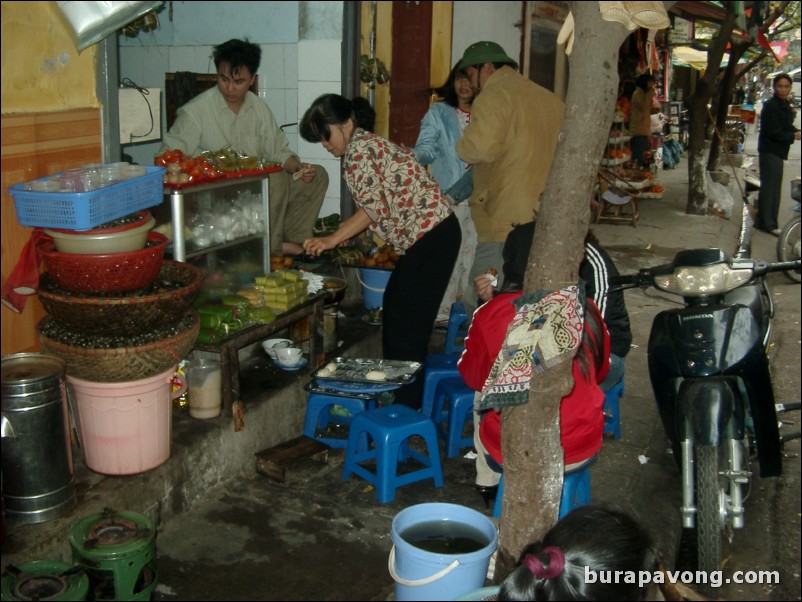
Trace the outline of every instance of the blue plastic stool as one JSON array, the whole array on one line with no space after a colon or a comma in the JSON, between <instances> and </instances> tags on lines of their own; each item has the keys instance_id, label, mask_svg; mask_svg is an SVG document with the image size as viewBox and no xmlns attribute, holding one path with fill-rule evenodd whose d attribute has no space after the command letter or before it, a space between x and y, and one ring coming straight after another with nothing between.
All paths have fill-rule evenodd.
<instances>
[{"instance_id":1,"label":"blue plastic stool","mask_svg":"<svg viewBox=\"0 0 802 602\"><path fill-rule=\"evenodd\" d=\"M591 502L590 466L595 460L595 456L591 461L576 469L564 474L564 479L558 520L563 518L567 514L574 509ZM504 476L502 472L499 482L493 513L493 518L499 518L501 513L504 484Z\"/></svg>"},{"instance_id":2,"label":"blue plastic stool","mask_svg":"<svg viewBox=\"0 0 802 602\"><path fill-rule=\"evenodd\" d=\"M603 408L604 414L604 434L612 434L615 439L622 439L620 416L619 400L624 394L624 380L622 379L605 392L605 399Z\"/></svg>"},{"instance_id":3,"label":"blue plastic stool","mask_svg":"<svg viewBox=\"0 0 802 602\"><path fill-rule=\"evenodd\" d=\"M464 427L465 422L469 421L473 423L474 400L475 392L467 386L461 377L442 378L436 386L432 416L439 436L446 443L446 455L450 458L457 457L462 447L473 447L474 443L473 436L463 437Z\"/></svg>"},{"instance_id":4,"label":"blue plastic stool","mask_svg":"<svg viewBox=\"0 0 802 602\"><path fill-rule=\"evenodd\" d=\"M421 411L425 416L432 416L434 409L434 401L437 384L444 378L452 378L460 376L457 366L459 355L453 354L429 354L424 361L423 376L423 387Z\"/></svg>"},{"instance_id":5,"label":"blue plastic stool","mask_svg":"<svg viewBox=\"0 0 802 602\"><path fill-rule=\"evenodd\" d=\"M430 478L434 479L436 488L444 485L436 429L431 419L404 405L391 405L366 411L353 417L350 428L343 471L343 480L347 480L352 473L374 485L378 501L383 504L392 502L395 498L395 490L399 487ZM407 441L414 436L420 436L427 445L428 456L410 449ZM411 458L420 463L423 468L402 474L398 474L398 462L404 463ZM375 460L375 473L359 464ZM375 445L370 445L370 438Z\"/></svg>"},{"instance_id":6,"label":"blue plastic stool","mask_svg":"<svg viewBox=\"0 0 802 602\"><path fill-rule=\"evenodd\" d=\"M441 379L449 377L459 377L457 362L464 347L463 341L458 342L459 337L464 339L468 326L468 316L462 301L453 302L450 310L445 343L445 354L429 354L424 361L423 378L423 388L421 410L424 415L431 416L434 408L434 396L437 384Z\"/></svg>"},{"instance_id":7,"label":"blue plastic stool","mask_svg":"<svg viewBox=\"0 0 802 602\"><path fill-rule=\"evenodd\" d=\"M344 407L352 416L338 416L339 421L344 424L351 424L354 416L377 406L377 398L364 399L314 392L310 392L308 396L304 427L303 431L305 436L315 439L335 448L345 448L348 440L344 438L320 437L315 436L317 429L324 429L333 422L330 412L333 406L338 405Z\"/></svg>"},{"instance_id":8,"label":"blue plastic stool","mask_svg":"<svg viewBox=\"0 0 802 602\"><path fill-rule=\"evenodd\" d=\"M466 336L468 328L468 318L463 301L457 301L452 304L450 311L445 344L445 354L460 354L464 348L464 337Z\"/></svg>"}]
</instances>

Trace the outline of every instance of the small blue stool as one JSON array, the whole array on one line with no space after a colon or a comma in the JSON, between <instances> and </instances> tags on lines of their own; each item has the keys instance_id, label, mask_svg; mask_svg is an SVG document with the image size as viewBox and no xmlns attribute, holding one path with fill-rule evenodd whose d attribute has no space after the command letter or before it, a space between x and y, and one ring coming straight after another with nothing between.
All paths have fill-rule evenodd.
<instances>
[{"instance_id":1,"label":"small blue stool","mask_svg":"<svg viewBox=\"0 0 802 602\"><path fill-rule=\"evenodd\" d=\"M421 411L425 416L431 417L433 413L436 388L438 383L445 378L452 378L460 376L457 366L459 355L455 354L429 354L424 361L423 376L423 387Z\"/></svg>"},{"instance_id":2,"label":"small blue stool","mask_svg":"<svg viewBox=\"0 0 802 602\"><path fill-rule=\"evenodd\" d=\"M474 398L475 392L467 386L461 376L441 379L438 383L435 392L432 419L435 424L439 436L446 443L446 455L450 458L457 457L462 447L473 447L474 443L473 435L463 438L464 426L465 422L469 421L473 422Z\"/></svg>"},{"instance_id":3,"label":"small blue stool","mask_svg":"<svg viewBox=\"0 0 802 602\"><path fill-rule=\"evenodd\" d=\"M377 398L364 399L314 392L310 392L308 396L303 434L306 436L315 439L335 448L345 448L347 444L346 438L317 437L315 432L319 429L324 429L333 422L330 412L333 406L338 405L343 407L349 412L351 416L337 416L342 424L351 424L354 416L377 406Z\"/></svg>"},{"instance_id":4,"label":"small blue stool","mask_svg":"<svg viewBox=\"0 0 802 602\"><path fill-rule=\"evenodd\" d=\"M457 301L452 304L450 311L445 344L445 354L460 354L464 348L464 339L467 333L468 327L468 318L463 301Z\"/></svg>"},{"instance_id":5,"label":"small blue stool","mask_svg":"<svg viewBox=\"0 0 802 602\"><path fill-rule=\"evenodd\" d=\"M434 408L434 397L437 384L441 379L449 377L459 377L457 363L464 346L464 338L468 328L468 316L462 301L453 302L450 310L445 343L445 354L429 354L424 361L423 378L423 387L421 411L425 416L431 416ZM461 337L462 341L458 341Z\"/></svg>"},{"instance_id":6,"label":"small blue stool","mask_svg":"<svg viewBox=\"0 0 802 602\"><path fill-rule=\"evenodd\" d=\"M343 471L343 480L347 480L351 474L361 477L375 487L378 501L383 504L393 502L396 488L429 478L434 479L435 487L442 487L444 483L435 426L431 419L404 405L391 405L366 411L353 417L350 428ZM410 449L407 441L414 436L420 436L427 445L428 456ZM404 463L411 458L420 463L424 468L398 475L398 462ZM359 464L375 460L375 473ZM370 445L370 438L375 445Z\"/></svg>"},{"instance_id":7,"label":"small blue stool","mask_svg":"<svg viewBox=\"0 0 802 602\"><path fill-rule=\"evenodd\" d=\"M605 399L603 407L604 415L604 434L612 434L615 439L622 439L620 416L619 400L624 394L624 380L622 379L605 392Z\"/></svg>"},{"instance_id":8,"label":"small blue stool","mask_svg":"<svg viewBox=\"0 0 802 602\"><path fill-rule=\"evenodd\" d=\"M564 474L564 479L558 520L562 518L572 510L591 502L590 465L595 461L596 455L591 460L576 469ZM493 513L493 518L500 518L504 485L504 477L503 472L499 482Z\"/></svg>"}]
</instances>

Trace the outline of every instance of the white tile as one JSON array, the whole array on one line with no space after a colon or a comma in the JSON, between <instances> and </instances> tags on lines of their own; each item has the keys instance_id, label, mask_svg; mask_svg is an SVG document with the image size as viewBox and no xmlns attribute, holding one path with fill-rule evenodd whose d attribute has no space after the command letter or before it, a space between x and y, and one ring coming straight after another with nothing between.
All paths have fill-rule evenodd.
<instances>
[{"instance_id":1,"label":"white tile","mask_svg":"<svg viewBox=\"0 0 802 602\"><path fill-rule=\"evenodd\" d=\"M141 47L119 47L119 54L120 78L121 82L125 78L129 78L138 85L143 86L144 84L139 82L144 82L145 48Z\"/></svg>"},{"instance_id":2,"label":"white tile","mask_svg":"<svg viewBox=\"0 0 802 602\"><path fill-rule=\"evenodd\" d=\"M299 82L298 93L298 99L297 104L299 117L303 115L304 113L319 96L323 94L332 93L339 94L341 89L341 84L337 82L301 81L303 82Z\"/></svg>"},{"instance_id":3,"label":"white tile","mask_svg":"<svg viewBox=\"0 0 802 602\"><path fill-rule=\"evenodd\" d=\"M169 70L169 48L165 46L156 46L146 48L146 53L144 57L143 74L143 83L139 84L144 87L158 87L164 90L165 84L165 75ZM164 93L161 97L164 98Z\"/></svg>"},{"instance_id":4,"label":"white tile","mask_svg":"<svg viewBox=\"0 0 802 602\"><path fill-rule=\"evenodd\" d=\"M286 44L284 50L285 80L285 87L289 88L293 88L297 87L299 79L299 71L298 48L298 44Z\"/></svg>"},{"instance_id":5,"label":"white tile","mask_svg":"<svg viewBox=\"0 0 802 602\"><path fill-rule=\"evenodd\" d=\"M341 45L339 41L323 40L310 40L298 42L298 65L299 81L341 81Z\"/></svg>"},{"instance_id":6,"label":"white tile","mask_svg":"<svg viewBox=\"0 0 802 602\"><path fill-rule=\"evenodd\" d=\"M340 200L339 196L329 196L328 194L324 197L324 201L322 205L320 210L319 217L326 217L330 215L335 213L340 214Z\"/></svg>"},{"instance_id":7,"label":"white tile","mask_svg":"<svg viewBox=\"0 0 802 602\"><path fill-rule=\"evenodd\" d=\"M285 45L281 44L261 44L262 54L259 72L259 83L260 89L263 85L267 88L284 88L286 85L285 66Z\"/></svg>"},{"instance_id":8,"label":"white tile","mask_svg":"<svg viewBox=\"0 0 802 602\"><path fill-rule=\"evenodd\" d=\"M185 71L194 72L196 67L195 46L175 46L170 48L169 53L169 72Z\"/></svg>"},{"instance_id":9,"label":"white tile","mask_svg":"<svg viewBox=\"0 0 802 602\"><path fill-rule=\"evenodd\" d=\"M285 123L287 123L284 90L267 89L263 97L272 112L279 126Z\"/></svg>"},{"instance_id":10,"label":"white tile","mask_svg":"<svg viewBox=\"0 0 802 602\"><path fill-rule=\"evenodd\" d=\"M195 67L193 71L196 73L216 73L216 68L212 59L213 47L211 46L197 46L195 49Z\"/></svg>"},{"instance_id":11,"label":"white tile","mask_svg":"<svg viewBox=\"0 0 802 602\"><path fill-rule=\"evenodd\" d=\"M285 112L286 122L298 122L299 118L298 95L298 89L284 89L286 113Z\"/></svg>"}]
</instances>

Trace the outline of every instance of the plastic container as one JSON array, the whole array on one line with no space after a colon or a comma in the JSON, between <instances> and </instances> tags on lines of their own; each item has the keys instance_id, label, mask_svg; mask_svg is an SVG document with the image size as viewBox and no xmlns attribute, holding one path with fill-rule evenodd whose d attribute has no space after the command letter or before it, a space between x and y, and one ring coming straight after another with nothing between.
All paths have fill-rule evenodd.
<instances>
[{"instance_id":1,"label":"plastic container","mask_svg":"<svg viewBox=\"0 0 802 602\"><path fill-rule=\"evenodd\" d=\"M365 309L370 310L377 308L383 307L383 296L392 271L388 270L372 268L359 268L359 279L362 286L363 298L363 302Z\"/></svg>"},{"instance_id":2,"label":"plastic container","mask_svg":"<svg viewBox=\"0 0 802 602\"><path fill-rule=\"evenodd\" d=\"M64 253L56 251L53 241L44 241L37 245L37 250L44 261L49 276L57 285L65 290L82 293L116 293L136 290L149 286L158 276L164 257L164 253L169 241L164 235L156 232L147 232L146 237L154 245L137 250L119 253L89 254Z\"/></svg>"},{"instance_id":3,"label":"plastic container","mask_svg":"<svg viewBox=\"0 0 802 602\"><path fill-rule=\"evenodd\" d=\"M189 413L193 418L204 419L214 418L220 415L222 407L222 389L221 364L219 360L205 359L198 359L187 363L187 379L189 403Z\"/></svg>"},{"instance_id":4,"label":"plastic container","mask_svg":"<svg viewBox=\"0 0 802 602\"><path fill-rule=\"evenodd\" d=\"M126 252L139 250L144 248L150 231L155 225L155 220L148 211L142 211L147 214L141 222L131 227L123 227L104 230L76 231L57 229L45 229L45 233L52 236L57 252L73 254L102 254Z\"/></svg>"},{"instance_id":5,"label":"plastic container","mask_svg":"<svg viewBox=\"0 0 802 602\"><path fill-rule=\"evenodd\" d=\"M392 521L391 537L393 544L388 563L388 569L395 582L395 600L452 600L481 588L485 585L490 558L497 548L498 538L497 528L488 517L472 509L460 505L440 503L427 503L408 507L397 514Z\"/></svg>"},{"instance_id":6,"label":"plastic container","mask_svg":"<svg viewBox=\"0 0 802 602\"><path fill-rule=\"evenodd\" d=\"M87 230L138 211L158 205L163 201L163 176L165 168L157 166L145 167L146 174L86 192L50 192L25 189L42 180L15 185L8 189L9 194L13 197L18 221L23 226ZM57 181L63 174L56 174L43 179L47 182Z\"/></svg>"},{"instance_id":7,"label":"plastic container","mask_svg":"<svg viewBox=\"0 0 802 602\"><path fill-rule=\"evenodd\" d=\"M172 421L172 383L175 371L174 367L155 376L135 381L116 383L101 383L84 380L67 375L67 381L73 391L80 437L86 466L96 472L109 475L125 475L138 474L159 466L169 458Z\"/></svg>"}]
</instances>

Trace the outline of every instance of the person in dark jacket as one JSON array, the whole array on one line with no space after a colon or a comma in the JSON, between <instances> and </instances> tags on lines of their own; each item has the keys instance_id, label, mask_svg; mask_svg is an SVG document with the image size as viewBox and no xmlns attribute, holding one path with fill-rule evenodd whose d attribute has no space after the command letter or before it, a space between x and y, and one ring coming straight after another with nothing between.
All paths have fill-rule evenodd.
<instances>
[{"instance_id":1,"label":"person in dark jacket","mask_svg":"<svg viewBox=\"0 0 802 602\"><path fill-rule=\"evenodd\" d=\"M788 157L789 149L794 140L800 140L800 131L794 127L794 111L788 99L792 85L791 77L786 73L781 73L774 78L773 83L774 96L763 105L760 116L760 131L758 141L759 165L761 183L755 225L757 229L779 236L778 218L783 172L783 163Z\"/></svg>"},{"instance_id":2,"label":"person in dark jacket","mask_svg":"<svg viewBox=\"0 0 802 602\"><path fill-rule=\"evenodd\" d=\"M624 358L629 351L632 340L630 322L622 290L609 291L609 279L620 275L612 259L589 229L585 242L585 257L580 265L579 274L585 284L587 297L592 298L601 312L610 335L610 371L600 386L605 391L622 379L624 372ZM502 254L504 260L503 269L506 290L511 286L521 289L535 232L536 221L518 225L507 235ZM484 301L492 297L493 289L486 285L487 279L484 275L476 278L477 295Z\"/></svg>"}]
</instances>

